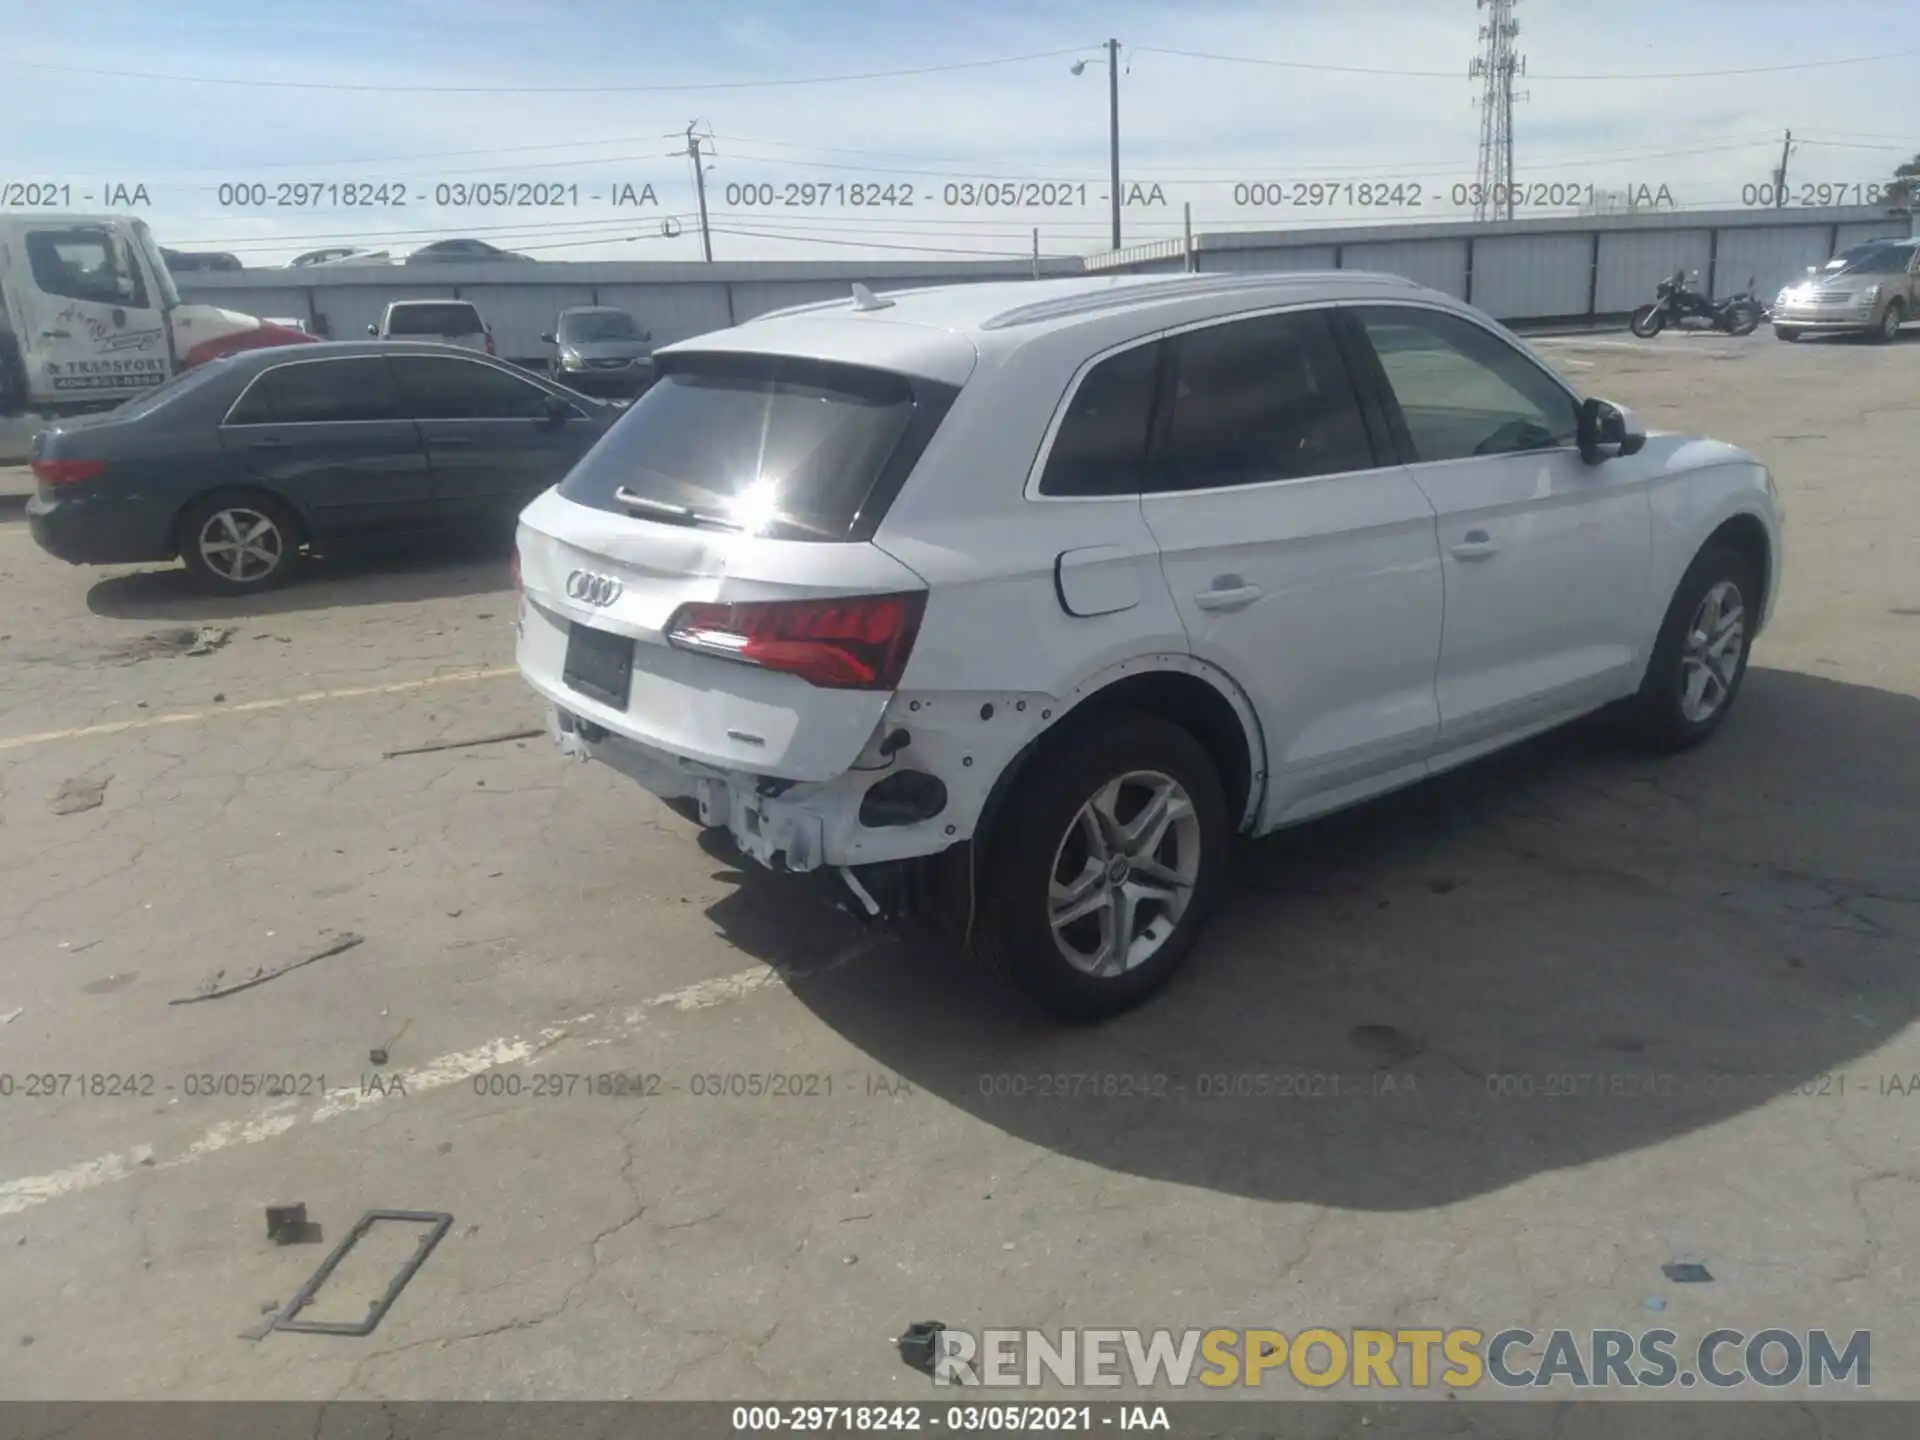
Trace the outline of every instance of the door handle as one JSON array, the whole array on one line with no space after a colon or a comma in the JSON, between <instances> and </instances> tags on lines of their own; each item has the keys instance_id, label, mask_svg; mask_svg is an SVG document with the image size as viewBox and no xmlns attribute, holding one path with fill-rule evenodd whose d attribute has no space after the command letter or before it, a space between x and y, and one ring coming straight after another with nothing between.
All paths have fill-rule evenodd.
<instances>
[{"instance_id":1,"label":"door handle","mask_svg":"<svg viewBox=\"0 0 1920 1440\"><path fill-rule=\"evenodd\" d=\"M1204 611L1227 612L1242 609L1256 601L1263 594L1259 586L1247 584L1235 587L1210 589L1197 593L1194 598L1197 606Z\"/></svg>"},{"instance_id":2,"label":"door handle","mask_svg":"<svg viewBox=\"0 0 1920 1440\"><path fill-rule=\"evenodd\" d=\"M1455 558L1465 561L1475 561L1491 557L1499 550L1499 546L1485 530L1476 529L1468 531L1461 541L1451 547L1451 553Z\"/></svg>"},{"instance_id":3,"label":"door handle","mask_svg":"<svg viewBox=\"0 0 1920 1440\"><path fill-rule=\"evenodd\" d=\"M71 332L64 329L43 329L40 333L43 338L56 338L60 339L71 338Z\"/></svg>"}]
</instances>

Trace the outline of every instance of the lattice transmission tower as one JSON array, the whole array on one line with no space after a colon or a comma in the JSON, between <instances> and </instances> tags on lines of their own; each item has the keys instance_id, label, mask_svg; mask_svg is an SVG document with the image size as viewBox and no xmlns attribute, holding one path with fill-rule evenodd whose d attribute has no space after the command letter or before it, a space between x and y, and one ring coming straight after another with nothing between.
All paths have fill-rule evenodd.
<instances>
[{"instance_id":1,"label":"lattice transmission tower","mask_svg":"<svg viewBox=\"0 0 1920 1440\"><path fill-rule=\"evenodd\" d=\"M1514 203L1513 108L1516 99L1526 99L1525 93L1515 95L1514 80L1525 74L1525 58L1516 52L1514 43L1521 29L1513 14L1518 0L1476 0L1477 7L1487 15L1478 32L1482 50L1469 64L1469 78L1481 80L1481 93L1474 102L1481 108L1481 137L1475 189L1475 220L1512 219Z\"/></svg>"}]
</instances>

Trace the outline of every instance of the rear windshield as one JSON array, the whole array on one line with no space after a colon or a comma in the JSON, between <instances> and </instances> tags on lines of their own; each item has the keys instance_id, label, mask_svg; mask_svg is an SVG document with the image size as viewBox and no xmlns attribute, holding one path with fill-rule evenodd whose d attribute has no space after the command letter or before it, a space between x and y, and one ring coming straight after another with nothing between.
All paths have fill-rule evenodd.
<instances>
[{"instance_id":1,"label":"rear windshield","mask_svg":"<svg viewBox=\"0 0 1920 1440\"><path fill-rule=\"evenodd\" d=\"M467 304L445 304L441 305L408 305L394 308L389 314L387 334L394 335L459 336L482 333L483 327L475 307Z\"/></svg>"},{"instance_id":2,"label":"rear windshield","mask_svg":"<svg viewBox=\"0 0 1920 1440\"><path fill-rule=\"evenodd\" d=\"M784 357L684 353L670 358L664 376L631 407L558 487L560 495L575 502L639 518L735 529L772 538L812 541L841 541L868 536L948 407L954 390L884 371ZM620 491L657 506L622 501Z\"/></svg>"}]
</instances>

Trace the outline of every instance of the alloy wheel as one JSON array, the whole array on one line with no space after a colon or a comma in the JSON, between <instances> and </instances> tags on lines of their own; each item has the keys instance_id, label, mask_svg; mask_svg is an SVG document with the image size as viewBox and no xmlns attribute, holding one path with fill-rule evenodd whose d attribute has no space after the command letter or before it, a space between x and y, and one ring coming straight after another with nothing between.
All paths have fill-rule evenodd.
<instances>
[{"instance_id":1,"label":"alloy wheel","mask_svg":"<svg viewBox=\"0 0 1920 1440\"><path fill-rule=\"evenodd\" d=\"M1723 580L1711 587L1698 605L1682 646L1679 704L1686 721L1698 725L1712 718L1725 703L1740 669L1744 642L1744 612L1741 592L1733 582Z\"/></svg>"},{"instance_id":2,"label":"alloy wheel","mask_svg":"<svg viewBox=\"0 0 1920 1440\"><path fill-rule=\"evenodd\" d=\"M276 573L286 558L286 537L275 521L257 510L236 506L216 511L202 524L196 541L201 557L209 569L222 579L236 585L256 585Z\"/></svg>"},{"instance_id":3,"label":"alloy wheel","mask_svg":"<svg viewBox=\"0 0 1920 1440\"><path fill-rule=\"evenodd\" d=\"M1201 863L1201 823L1191 797L1179 783L1162 772L1131 771L1106 783L1081 806L1055 850L1048 895L1049 920L1055 945L1067 962L1085 974L1101 979L1122 976L1146 963L1173 935L1192 898Z\"/></svg>"}]
</instances>

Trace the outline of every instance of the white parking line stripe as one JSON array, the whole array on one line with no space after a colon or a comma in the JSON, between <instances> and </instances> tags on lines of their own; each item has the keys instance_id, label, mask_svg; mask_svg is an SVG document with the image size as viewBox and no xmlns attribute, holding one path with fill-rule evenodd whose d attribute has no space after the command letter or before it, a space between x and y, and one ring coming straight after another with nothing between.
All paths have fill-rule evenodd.
<instances>
[{"instance_id":1,"label":"white parking line stripe","mask_svg":"<svg viewBox=\"0 0 1920 1440\"><path fill-rule=\"evenodd\" d=\"M604 1036L581 1036L573 1028L596 1020L595 1013L578 1016L541 1030L534 1038L500 1037L468 1050L443 1055L415 1069L389 1075L378 1090L343 1087L331 1090L303 1117L298 1100L279 1100L246 1119L224 1121L209 1128L169 1159L154 1160L155 1146L142 1144L50 1173L0 1183L0 1217L21 1213L47 1202L88 1191L138 1173L173 1170L235 1147L262 1143L305 1125L316 1125L378 1105L394 1094L414 1095L452 1086L498 1067L525 1062L564 1040L577 1039L589 1044L606 1044L637 1028L651 1012L667 1009L683 1012L709 1008L774 988L783 988L790 980L823 974L861 959L879 942L869 935L818 966L789 970L759 966L664 993L635 1007Z\"/></svg>"},{"instance_id":2,"label":"white parking line stripe","mask_svg":"<svg viewBox=\"0 0 1920 1440\"><path fill-rule=\"evenodd\" d=\"M324 701L407 692L437 686L506 677L518 673L514 667L496 667L378 685L309 692L298 695L226 705L204 710L177 712L128 720L0 738L0 751L65 740L111 735L232 715L257 713Z\"/></svg>"}]
</instances>

